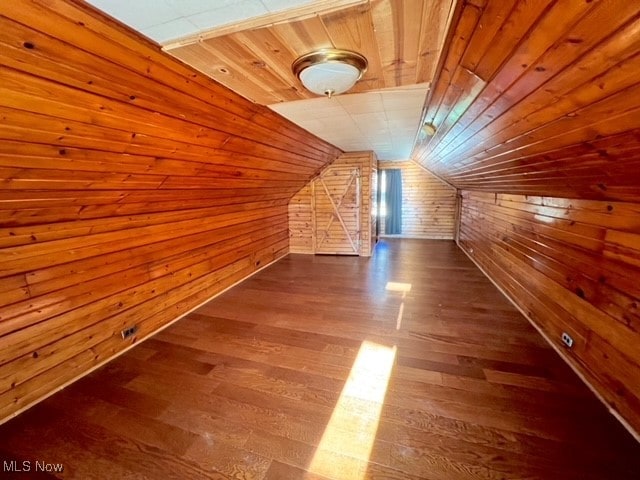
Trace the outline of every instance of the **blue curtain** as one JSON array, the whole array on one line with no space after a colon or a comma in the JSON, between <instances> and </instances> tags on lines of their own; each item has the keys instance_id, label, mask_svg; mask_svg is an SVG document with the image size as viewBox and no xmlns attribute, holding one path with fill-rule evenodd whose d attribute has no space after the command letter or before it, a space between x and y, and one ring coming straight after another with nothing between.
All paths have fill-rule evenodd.
<instances>
[{"instance_id":1,"label":"blue curtain","mask_svg":"<svg viewBox=\"0 0 640 480\"><path fill-rule=\"evenodd\" d=\"M386 205L385 234L401 234L402 228L402 178L400 169L389 169L385 170L386 180L386 188L385 201Z\"/></svg>"}]
</instances>

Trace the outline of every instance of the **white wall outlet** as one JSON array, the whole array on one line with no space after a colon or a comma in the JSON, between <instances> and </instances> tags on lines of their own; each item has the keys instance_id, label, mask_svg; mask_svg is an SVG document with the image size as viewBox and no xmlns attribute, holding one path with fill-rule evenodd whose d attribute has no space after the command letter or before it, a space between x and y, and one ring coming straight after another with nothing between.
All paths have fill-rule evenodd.
<instances>
[{"instance_id":1,"label":"white wall outlet","mask_svg":"<svg viewBox=\"0 0 640 480\"><path fill-rule=\"evenodd\" d=\"M573 339L568 333L564 332L563 332L561 336L561 339L564 344L568 347L571 348L573 345L574 340Z\"/></svg>"}]
</instances>

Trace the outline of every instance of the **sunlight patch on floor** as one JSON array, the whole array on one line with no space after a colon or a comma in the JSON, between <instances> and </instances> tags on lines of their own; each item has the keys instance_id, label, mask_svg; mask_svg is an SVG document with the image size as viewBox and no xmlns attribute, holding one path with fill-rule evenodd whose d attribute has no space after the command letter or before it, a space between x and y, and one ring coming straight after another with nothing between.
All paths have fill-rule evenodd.
<instances>
[{"instance_id":1,"label":"sunlight patch on floor","mask_svg":"<svg viewBox=\"0 0 640 480\"><path fill-rule=\"evenodd\" d=\"M403 299L407 292L411 291L412 285L411 283L391 282L387 282L385 289L389 291L399 292L403 293Z\"/></svg>"},{"instance_id":2,"label":"sunlight patch on floor","mask_svg":"<svg viewBox=\"0 0 640 480\"><path fill-rule=\"evenodd\" d=\"M404 313L404 299L406 298L406 294L411 291L412 285L411 283L391 282L387 282L386 286L386 290L394 292L402 292L402 302L401 302L396 320L396 330L400 330Z\"/></svg>"},{"instance_id":3,"label":"sunlight patch on floor","mask_svg":"<svg viewBox=\"0 0 640 480\"><path fill-rule=\"evenodd\" d=\"M308 469L313 474L323 475L327 477L354 480L362 480L366 473L366 468L375 440L383 404L396 355L397 346L391 347L367 341L363 341L346 383Z\"/></svg>"}]
</instances>

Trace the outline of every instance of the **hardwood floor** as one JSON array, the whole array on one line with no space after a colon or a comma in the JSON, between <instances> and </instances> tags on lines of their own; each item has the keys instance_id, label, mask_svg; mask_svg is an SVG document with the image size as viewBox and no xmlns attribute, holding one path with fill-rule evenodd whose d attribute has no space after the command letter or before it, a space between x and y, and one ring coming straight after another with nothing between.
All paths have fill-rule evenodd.
<instances>
[{"instance_id":1,"label":"hardwood floor","mask_svg":"<svg viewBox=\"0 0 640 480\"><path fill-rule=\"evenodd\" d=\"M379 244L373 258L290 255L97 371L0 427L0 458L4 461L31 462L31 472L11 474L16 478L144 479L432 479L637 479L640 468L640 445L621 427L519 313L498 292L451 241L388 240ZM35 461L64 464L64 473L35 472Z\"/></svg>"}]
</instances>

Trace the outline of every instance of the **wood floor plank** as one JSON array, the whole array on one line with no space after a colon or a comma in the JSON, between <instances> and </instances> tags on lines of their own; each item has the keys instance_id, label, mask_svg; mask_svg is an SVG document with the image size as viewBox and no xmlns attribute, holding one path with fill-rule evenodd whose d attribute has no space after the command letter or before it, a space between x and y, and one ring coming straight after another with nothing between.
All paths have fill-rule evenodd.
<instances>
[{"instance_id":1,"label":"wood floor plank","mask_svg":"<svg viewBox=\"0 0 640 480\"><path fill-rule=\"evenodd\" d=\"M0 428L0 460L63 462L66 471L33 478L155 479L159 478L263 480L467 480L528 479L635 480L640 469L640 446L616 421L529 324L490 284L453 242L391 239L379 243L372 258L290 255L213 300L195 312ZM412 284L408 293L387 290L388 281ZM390 364L377 363L384 352L393 352ZM362 361L367 350L378 354Z\"/></svg>"}]
</instances>

